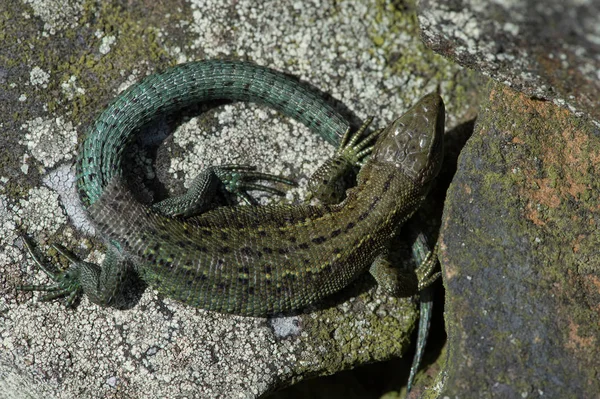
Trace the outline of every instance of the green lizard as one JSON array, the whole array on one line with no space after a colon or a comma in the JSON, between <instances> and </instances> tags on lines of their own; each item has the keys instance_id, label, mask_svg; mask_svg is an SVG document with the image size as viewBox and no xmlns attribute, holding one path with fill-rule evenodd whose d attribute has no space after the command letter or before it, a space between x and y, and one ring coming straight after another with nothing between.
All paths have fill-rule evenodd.
<instances>
[{"instance_id":1,"label":"green lizard","mask_svg":"<svg viewBox=\"0 0 600 399\"><path fill-rule=\"evenodd\" d=\"M391 292L398 293L424 288L438 276L432 274L433 262L426 262L411 277L390 266L386 258L386 243L420 205L440 167L443 152L444 106L438 94L430 94L382 131L374 147L367 147L374 134L358 142L364 128L349 138L348 124L339 113L310 88L283 74L247 62L205 61L181 65L150 77L126 90L100 116L90 128L78 153L77 168L77 185L81 199L98 230L108 242L108 251L102 267L69 257L73 263L67 270L55 274L44 268L41 259L34 255L36 262L57 283L51 286L19 286L20 290L43 290L53 292L44 299L68 296L67 306L82 292L94 303L113 306L121 289L127 259L133 260L138 274L159 292L188 304L210 310L249 316L264 316L304 307L343 288L367 269ZM357 186L347 191L341 203L330 203L342 195L314 191L327 203L316 205L287 205L222 207L208 211L212 196L220 185L250 202L245 189L274 190L252 183L258 179L289 181L274 176L258 173L243 165L212 167L197 178L187 194L149 207L137 202L122 180L122 153L136 130L160 113L172 111L193 103L213 99L251 101L266 104L301 122L330 142L341 143L340 151L316 175L318 180L326 179L334 186L341 171L360 163L370 153L359 173ZM26 244L33 256L31 240L25 239Z\"/></svg>"}]
</instances>

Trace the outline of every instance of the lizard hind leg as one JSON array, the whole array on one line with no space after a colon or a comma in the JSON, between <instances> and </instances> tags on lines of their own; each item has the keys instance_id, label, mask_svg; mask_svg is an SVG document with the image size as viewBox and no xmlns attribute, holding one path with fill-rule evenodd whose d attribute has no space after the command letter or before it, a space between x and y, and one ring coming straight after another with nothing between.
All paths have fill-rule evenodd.
<instances>
[{"instance_id":1,"label":"lizard hind leg","mask_svg":"<svg viewBox=\"0 0 600 399\"><path fill-rule=\"evenodd\" d=\"M23 291L44 291L49 293L41 298L42 301L50 301L67 295L66 306L73 307L78 297L85 294L90 301L102 306L110 305L117 307L122 306L115 299L120 299L120 294L128 275L127 270L128 266L116 245L109 245L102 267L96 264L83 261L62 246L57 244L52 245L60 254L72 263L67 269L58 272L54 272L44 264L44 260L35 250L33 241L28 236L21 236L26 248L35 263L54 283L49 285L19 285L14 288Z\"/></svg>"},{"instance_id":2,"label":"lizard hind leg","mask_svg":"<svg viewBox=\"0 0 600 399\"><path fill-rule=\"evenodd\" d=\"M422 261L415 270L404 270L398 267L394 267L388 259L386 254L381 254L376 257L370 269L370 273L381 287L392 296L406 296L415 294L423 290L428 287L440 277L441 272L434 272L436 268L438 260L437 255L439 248L437 243L433 250L428 252Z\"/></svg>"},{"instance_id":3,"label":"lizard hind leg","mask_svg":"<svg viewBox=\"0 0 600 399\"><path fill-rule=\"evenodd\" d=\"M22 239L28 252L33 259L37 267L41 269L55 284L47 285L17 285L14 289L22 291L44 291L49 293L41 298L42 301L50 301L67 295L66 307L72 307L82 291L80 283L81 261L63 247L58 245L52 245L58 252L72 263L71 267L63 271L58 272L54 272L47 267L41 257L35 250L33 241L28 236L22 236Z\"/></svg>"},{"instance_id":4,"label":"lizard hind leg","mask_svg":"<svg viewBox=\"0 0 600 399\"><path fill-rule=\"evenodd\" d=\"M286 194L273 187L255 182L259 180L282 183L291 186L296 185L294 181L275 175L257 172L255 166L235 164L229 164L218 166L212 166L200 173L192 182L191 186L185 194L179 196L168 198L152 205L154 210L166 216L180 216L187 217L196 216L214 207L216 195L219 189L239 197L247 204L255 204L256 200L248 194L247 190L257 190L281 196Z\"/></svg>"}]
</instances>

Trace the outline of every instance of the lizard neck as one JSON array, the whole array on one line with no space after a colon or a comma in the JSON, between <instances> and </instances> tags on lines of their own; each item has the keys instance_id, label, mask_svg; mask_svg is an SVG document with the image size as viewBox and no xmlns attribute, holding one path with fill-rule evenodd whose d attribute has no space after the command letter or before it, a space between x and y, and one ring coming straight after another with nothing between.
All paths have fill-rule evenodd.
<instances>
[{"instance_id":1,"label":"lizard neck","mask_svg":"<svg viewBox=\"0 0 600 399\"><path fill-rule=\"evenodd\" d=\"M392 165L374 162L368 162L359 173L357 186L347 191L347 199L333 208L344 215L344 219L353 221L358 225L364 225L364 229L357 229L366 235L378 234L382 239L384 235L393 235L395 228L405 222L418 208L425 197L426 189L418 185Z\"/></svg>"}]
</instances>

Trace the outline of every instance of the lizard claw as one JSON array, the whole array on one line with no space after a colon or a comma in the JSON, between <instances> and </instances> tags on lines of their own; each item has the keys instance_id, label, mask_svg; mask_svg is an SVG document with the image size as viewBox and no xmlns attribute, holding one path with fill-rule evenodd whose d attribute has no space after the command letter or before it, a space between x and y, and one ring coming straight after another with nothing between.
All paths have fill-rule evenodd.
<instances>
[{"instance_id":1,"label":"lizard claw","mask_svg":"<svg viewBox=\"0 0 600 399\"><path fill-rule=\"evenodd\" d=\"M373 145L369 145L379 136L383 129L373 131L363 138L361 138L371 122L374 119L370 116L356 132L351 133L350 128L347 129L336 152L335 156L323 163L311 177L308 184L309 192L307 201L313 198L317 198L321 203L328 204L337 204L341 202L345 196L346 189L352 186L356 176L355 172L357 167L362 166L366 158L373 151Z\"/></svg>"},{"instance_id":2,"label":"lizard claw","mask_svg":"<svg viewBox=\"0 0 600 399\"><path fill-rule=\"evenodd\" d=\"M366 157L372 152L373 146L368 146L371 142L379 136L383 129L375 130L359 141L359 140L373 120L374 118L370 115L357 131L351 134L350 128L347 129L343 137L336 154L337 157L342 157L355 166L362 166Z\"/></svg>"}]
</instances>

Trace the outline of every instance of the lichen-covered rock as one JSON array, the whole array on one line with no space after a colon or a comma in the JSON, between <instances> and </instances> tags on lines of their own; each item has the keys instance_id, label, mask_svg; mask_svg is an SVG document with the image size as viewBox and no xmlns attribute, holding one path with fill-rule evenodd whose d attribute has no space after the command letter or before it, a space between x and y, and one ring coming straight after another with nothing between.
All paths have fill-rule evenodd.
<instances>
[{"instance_id":1,"label":"lichen-covered rock","mask_svg":"<svg viewBox=\"0 0 600 399\"><path fill-rule=\"evenodd\" d=\"M443 267L446 296L447 354L439 381L443 383L433 396L450 397L494 397L593 398L600 392L600 326L598 322L600 314L600 195L600 130L589 121L551 103L532 99L499 84L489 84L488 101L482 104L473 135L461 153L457 172L447 195L442 224Z\"/></svg>"}]
</instances>

